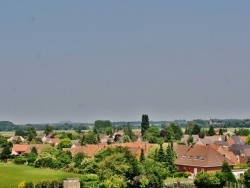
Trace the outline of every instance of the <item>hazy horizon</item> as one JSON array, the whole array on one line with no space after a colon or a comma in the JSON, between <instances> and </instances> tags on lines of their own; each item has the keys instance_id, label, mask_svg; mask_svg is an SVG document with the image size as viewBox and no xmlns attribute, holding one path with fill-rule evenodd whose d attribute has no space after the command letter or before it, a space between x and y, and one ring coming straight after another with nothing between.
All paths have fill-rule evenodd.
<instances>
[{"instance_id":1,"label":"hazy horizon","mask_svg":"<svg viewBox=\"0 0 250 188\"><path fill-rule=\"evenodd\" d=\"M250 1L185 1L108 1L72 1L58 0L29 1L6 1L1 3L0 12L1 33L0 38L0 120L6 120L22 124L56 122L67 120L75 122L93 122L99 119L106 119L112 121L141 121L141 114L148 114L150 120L201 119L217 118L222 119L241 119L250 118L250 91L249 85L250 55L250 25L249 21L250 13Z\"/></svg>"}]
</instances>

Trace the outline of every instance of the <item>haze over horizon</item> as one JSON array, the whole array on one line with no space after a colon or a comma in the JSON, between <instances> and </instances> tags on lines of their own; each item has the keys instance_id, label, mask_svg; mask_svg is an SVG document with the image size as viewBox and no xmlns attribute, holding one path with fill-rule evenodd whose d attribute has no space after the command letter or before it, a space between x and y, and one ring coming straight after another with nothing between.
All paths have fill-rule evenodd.
<instances>
[{"instance_id":1,"label":"haze over horizon","mask_svg":"<svg viewBox=\"0 0 250 188\"><path fill-rule=\"evenodd\" d=\"M99 119L106 119L112 121L140 121L142 114L148 114L150 120L201 119L217 118L224 119L236 119L250 118L250 89L249 85L250 55L250 1L244 1L238 2L230 0L224 1L146 1L73 1L57 0L29 1L6 1L1 3L0 12L1 33L0 38L0 120L6 120L21 124L57 122L67 120L75 122L93 122Z\"/></svg>"}]
</instances>

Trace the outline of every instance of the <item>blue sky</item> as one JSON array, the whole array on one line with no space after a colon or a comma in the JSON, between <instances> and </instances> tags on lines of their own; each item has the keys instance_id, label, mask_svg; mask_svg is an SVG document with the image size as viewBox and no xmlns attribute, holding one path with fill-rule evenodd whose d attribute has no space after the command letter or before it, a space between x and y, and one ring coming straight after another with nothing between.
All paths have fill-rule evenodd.
<instances>
[{"instance_id":1,"label":"blue sky","mask_svg":"<svg viewBox=\"0 0 250 188\"><path fill-rule=\"evenodd\" d=\"M75 1L57 0L51 1L5 1L0 5L0 120L8 120L17 123L37 123L56 122L66 120L81 122L92 122L98 119L108 119L112 121L124 121L141 120L141 114L148 114L151 120L157 120L227 118L250 118L250 94L249 81L250 59L250 2L225 0L219 1L109 1Z\"/></svg>"}]
</instances>

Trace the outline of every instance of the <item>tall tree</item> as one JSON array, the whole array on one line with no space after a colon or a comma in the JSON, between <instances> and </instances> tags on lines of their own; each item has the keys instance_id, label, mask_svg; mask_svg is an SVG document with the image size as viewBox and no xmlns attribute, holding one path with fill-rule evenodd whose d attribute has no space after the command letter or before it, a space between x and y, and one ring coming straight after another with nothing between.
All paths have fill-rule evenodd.
<instances>
[{"instance_id":1,"label":"tall tree","mask_svg":"<svg viewBox=\"0 0 250 188\"><path fill-rule=\"evenodd\" d=\"M230 167L226 161L224 161L222 165L222 169L220 173L219 171L216 175L220 180L221 184L222 187L226 185L226 182L237 182L237 181Z\"/></svg>"},{"instance_id":2,"label":"tall tree","mask_svg":"<svg viewBox=\"0 0 250 188\"><path fill-rule=\"evenodd\" d=\"M141 134L144 135L144 134L149 127L149 120L148 115L144 114L142 115L141 130Z\"/></svg>"},{"instance_id":3,"label":"tall tree","mask_svg":"<svg viewBox=\"0 0 250 188\"><path fill-rule=\"evenodd\" d=\"M166 161L165 152L164 152L162 144L160 144L160 147L158 151L157 152L157 157L156 158L158 162L161 162L166 163Z\"/></svg>"},{"instance_id":4,"label":"tall tree","mask_svg":"<svg viewBox=\"0 0 250 188\"><path fill-rule=\"evenodd\" d=\"M170 145L169 143L166 151L166 165L170 172L172 172L175 168L175 157L176 159L175 151L174 153L172 142Z\"/></svg>"},{"instance_id":5,"label":"tall tree","mask_svg":"<svg viewBox=\"0 0 250 188\"><path fill-rule=\"evenodd\" d=\"M2 153L0 155L0 159L6 162L7 162L7 160L9 157L11 153L10 145L9 144L5 144L3 147Z\"/></svg>"},{"instance_id":6,"label":"tall tree","mask_svg":"<svg viewBox=\"0 0 250 188\"><path fill-rule=\"evenodd\" d=\"M170 122L169 128L170 126L173 131L174 135L174 139L177 140L181 140L181 139L183 135L183 133L180 127L181 126L179 126L173 122L171 124Z\"/></svg>"},{"instance_id":7,"label":"tall tree","mask_svg":"<svg viewBox=\"0 0 250 188\"><path fill-rule=\"evenodd\" d=\"M32 139L36 138L37 134L35 129L32 125L32 127L28 127L27 132L28 140L29 142L33 140Z\"/></svg>"},{"instance_id":8,"label":"tall tree","mask_svg":"<svg viewBox=\"0 0 250 188\"><path fill-rule=\"evenodd\" d=\"M145 159L144 149L142 148L141 148L140 161L144 161Z\"/></svg>"},{"instance_id":9,"label":"tall tree","mask_svg":"<svg viewBox=\"0 0 250 188\"><path fill-rule=\"evenodd\" d=\"M103 133L110 135L113 133L113 128L111 122L108 120L96 120L94 124L94 128L93 129L94 133L98 134Z\"/></svg>"},{"instance_id":10,"label":"tall tree","mask_svg":"<svg viewBox=\"0 0 250 188\"><path fill-rule=\"evenodd\" d=\"M208 131L208 136L212 136L216 134L215 133L214 128L211 124Z\"/></svg>"},{"instance_id":11,"label":"tall tree","mask_svg":"<svg viewBox=\"0 0 250 188\"><path fill-rule=\"evenodd\" d=\"M248 169L244 174L244 179L243 180L244 184L246 187L250 187L250 169Z\"/></svg>"},{"instance_id":12,"label":"tall tree","mask_svg":"<svg viewBox=\"0 0 250 188\"><path fill-rule=\"evenodd\" d=\"M52 132L53 132L53 127L49 125L46 125L44 129L44 134L47 135Z\"/></svg>"}]
</instances>

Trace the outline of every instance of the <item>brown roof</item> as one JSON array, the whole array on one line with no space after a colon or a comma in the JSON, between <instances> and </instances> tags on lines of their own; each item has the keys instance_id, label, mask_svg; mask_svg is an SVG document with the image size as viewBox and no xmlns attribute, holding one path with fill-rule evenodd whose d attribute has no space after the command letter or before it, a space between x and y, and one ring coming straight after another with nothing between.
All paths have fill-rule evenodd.
<instances>
[{"instance_id":1,"label":"brown roof","mask_svg":"<svg viewBox=\"0 0 250 188\"><path fill-rule=\"evenodd\" d=\"M186 145L182 145L174 144L173 148L178 158L178 156L180 156L184 155L189 148L191 146Z\"/></svg>"},{"instance_id":2,"label":"brown roof","mask_svg":"<svg viewBox=\"0 0 250 188\"><path fill-rule=\"evenodd\" d=\"M132 130L133 132L137 137L141 135L141 131L139 130Z\"/></svg>"},{"instance_id":3,"label":"brown roof","mask_svg":"<svg viewBox=\"0 0 250 188\"><path fill-rule=\"evenodd\" d=\"M174 162L178 165L198 166L201 167L209 167L222 166L222 164L224 161L228 162L229 165L234 165L234 163L230 160L228 159L212 148L208 146L193 146L195 147L190 147L182 156L178 156L177 160Z\"/></svg>"},{"instance_id":4,"label":"brown roof","mask_svg":"<svg viewBox=\"0 0 250 188\"><path fill-rule=\"evenodd\" d=\"M75 148L63 148L64 151L70 151L73 156L77 154L78 153L84 153L87 157L91 158L99 151L103 148L103 146L97 145L88 145L88 144L84 146L80 146Z\"/></svg>"},{"instance_id":5,"label":"brown roof","mask_svg":"<svg viewBox=\"0 0 250 188\"><path fill-rule=\"evenodd\" d=\"M37 149L37 153L40 154L44 148L51 147L53 147L49 144L30 144L28 148L25 153L30 153L33 147L35 147Z\"/></svg>"}]
</instances>

